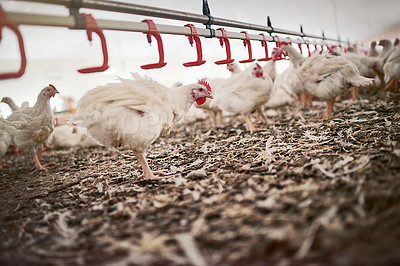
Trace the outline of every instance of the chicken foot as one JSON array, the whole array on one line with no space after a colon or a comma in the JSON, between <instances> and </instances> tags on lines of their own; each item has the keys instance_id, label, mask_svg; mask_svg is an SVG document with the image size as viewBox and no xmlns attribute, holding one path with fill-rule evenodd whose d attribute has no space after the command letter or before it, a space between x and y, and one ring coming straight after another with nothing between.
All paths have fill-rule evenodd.
<instances>
[{"instance_id":1,"label":"chicken foot","mask_svg":"<svg viewBox=\"0 0 400 266\"><path fill-rule=\"evenodd\" d=\"M156 175L157 176L160 178L161 178L170 174L164 171L152 171L149 166L147 162L147 160L144 155L143 152L139 152L135 150L133 150L133 152L139 163L143 171L143 175L140 176L140 178L149 179L156 179Z\"/></svg>"},{"instance_id":2,"label":"chicken foot","mask_svg":"<svg viewBox=\"0 0 400 266\"><path fill-rule=\"evenodd\" d=\"M0 169L7 167L10 167L10 165L3 163L0 161Z\"/></svg>"},{"instance_id":3,"label":"chicken foot","mask_svg":"<svg viewBox=\"0 0 400 266\"><path fill-rule=\"evenodd\" d=\"M55 165L55 163L53 162L43 165L41 164L38 156L38 152L37 148L33 148L33 156L35 165L34 166L31 170L31 172L34 172L43 170L47 170L47 166Z\"/></svg>"}]
</instances>

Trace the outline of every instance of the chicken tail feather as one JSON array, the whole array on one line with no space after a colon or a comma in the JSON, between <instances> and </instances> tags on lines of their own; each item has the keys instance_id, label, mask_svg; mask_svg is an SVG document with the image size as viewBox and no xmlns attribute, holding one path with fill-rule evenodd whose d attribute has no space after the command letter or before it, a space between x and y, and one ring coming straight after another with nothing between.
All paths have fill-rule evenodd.
<instances>
[{"instance_id":1,"label":"chicken tail feather","mask_svg":"<svg viewBox=\"0 0 400 266\"><path fill-rule=\"evenodd\" d=\"M372 84L374 80L373 78L367 78L360 75L358 75L356 76L350 80L350 84L355 87L366 87L372 85Z\"/></svg>"}]
</instances>

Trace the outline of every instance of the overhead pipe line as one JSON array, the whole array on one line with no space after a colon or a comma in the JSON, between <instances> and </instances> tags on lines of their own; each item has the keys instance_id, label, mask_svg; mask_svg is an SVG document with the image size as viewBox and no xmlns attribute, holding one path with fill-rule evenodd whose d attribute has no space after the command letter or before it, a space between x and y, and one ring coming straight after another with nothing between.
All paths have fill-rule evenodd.
<instances>
[{"instance_id":1,"label":"overhead pipe line","mask_svg":"<svg viewBox=\"0 0 400 266\"><path fill-rule=\"evenodd\" d=\"M140 5L115 1L93 0L25 0L28 2L34 2L51 4L64 6L68 8L77 4L82 8L95 9L97 10L117 12L136 15L142 15L168 19L199 23L207 25L210 19L210 16L187 12ZM254 24L222 18L213 17L213 25L260 31L277 34L281 34L318 39L322 39L331 41L340 42L338 39L311 34L305 34L301 32Z\"/></svg>"}]
</instances>

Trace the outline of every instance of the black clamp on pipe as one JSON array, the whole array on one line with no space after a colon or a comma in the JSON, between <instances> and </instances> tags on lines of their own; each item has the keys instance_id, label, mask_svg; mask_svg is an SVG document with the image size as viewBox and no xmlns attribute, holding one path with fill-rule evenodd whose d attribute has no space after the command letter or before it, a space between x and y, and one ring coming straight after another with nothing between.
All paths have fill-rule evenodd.
<instances>
[{"instance_id":1,"label":"black clamp on pipe","mask_svg":"<svg viewBox=\"0 0 400 266\"><path fill-rule=\"evenodd\" d=\"M215 33L215 29L212 29L211 26L214 22L214 19L212 15L211 17L209 5L207 0L203 0L203 15L209 16L208 17L209 19L207 23L204 23L205 27L210 30L210 36L209 36L205 38L212 38L216 36Z\"/></svg>"},{"instance_id":2,"label":"black clamp on pipe","mask_svg":"<svg viewBox=\"0 0 400 266\"><path fill-rule=\"evenodd\" d=\"M267 26L272 29L268 30L267 31L272 38L272 41L275 42L275 38L272 34L274 33L274 28L272 26L271 20L269 16L267 16Z\"/></svg>"},{"instance_id":3,"label":"black clamp on pipe","mask_svg":"<svg viewBox=\"0 0 400 266\"><path fill-rule=\"evenodd\" d=\"M85 29L86 27L86 20L84 16L80 14L79 15L79 10L82 6L82 4L83 0L72 0L70 6L69 4L70 15L72 15L74 17L75 21L75 29Z\"/></svg>"},{"instance_id":4,"label":"black clamp on pipe","mask_svg":"<svg viewBox=\"0 0 400 266\"><path fill-rule=\"evenodd\" d=\"M304 37L306 36L303 30L303 28L301 24L300 27L301 37L303 40L304 42Z\"/></svg>"}]
</instances>

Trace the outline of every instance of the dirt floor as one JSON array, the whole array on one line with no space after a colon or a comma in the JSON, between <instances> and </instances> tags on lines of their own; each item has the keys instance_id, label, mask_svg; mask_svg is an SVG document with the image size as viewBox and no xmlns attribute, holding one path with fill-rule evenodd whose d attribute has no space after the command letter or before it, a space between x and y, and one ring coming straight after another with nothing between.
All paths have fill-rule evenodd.
<instances>
[{"instance_id":1,"label":"dirt floor","mask_svg":"<svg viewBox=\"0 0 400 266\"><path fill-rule=\"evenodd\" d=\"M0 265L92 265L96 264L137 265L400 265L400 95L393 93L382 95L362 95L358 100L346 100L335 104L334 120L322 122L313 119L325 111L325 103L317 103L316 109L299 111L295 105L266 110L269 122L267 127L251 135L240 117L226 117L224 128L210 129L210 120L203 120L179 125L171 135L157 140L148 151L149 165L154 169L167 169L176 175L163 180L144 180L137 177L141 174L137 161L130 150L98 147L52 150L44 160L57 162L49 171L29 175L33 162L26 154L16 159L11 153L2 160L12 166L0 170Z\"/></svg>"}]
</instances>

